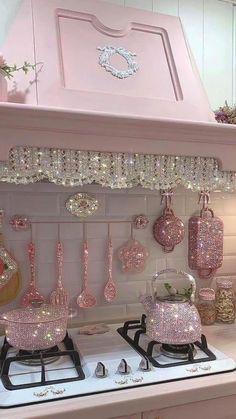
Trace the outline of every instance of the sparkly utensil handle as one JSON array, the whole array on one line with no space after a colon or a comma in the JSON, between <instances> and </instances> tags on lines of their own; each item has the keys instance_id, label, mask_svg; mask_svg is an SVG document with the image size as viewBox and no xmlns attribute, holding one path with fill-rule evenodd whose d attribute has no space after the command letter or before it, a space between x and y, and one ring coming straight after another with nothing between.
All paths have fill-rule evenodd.
<instances>
[{"instance_id":1,"label":"sparkly utensil handle","mask_svg":"<svg viewBox=\"0 0 236 419\"><path fill-rule=\"evenodd\" d=\"M83 284L84 290L87 286L88 278L88 244L86 239L83 244Z\"/></svg>"},{"instance_id":2,"label":"sparkly utensil handle","mask_svg":"<svg viewBox=\"0 0 236 419\"><path fill-rule=\"evenodd\" d=\"M108 281L111 282L112 282L112 271L113 255L113 247L111 239L109 237L108 244Z\"/></svg>"},{"instance_id":3,"label":"sparkly utensil handle","mask_svg":"<svg viewBox=\"0 0 236 419\"><path fill-rule=\"evenodd\" d=\"M28 246L28 251L30 266L30 270L31 274L30 283L31 286L35 287L36 279L35 262L35 244L31 241Z\"/></svg>"},{"instance_id":4,"label":"sparkly utensil handle","mask_svg":"<svg viewBox=\"0 0 236 419\"><path fill-rule=\"evenodd\" d=\"M194 303L196 288L196 284L195 280L193 276L183 271L179 271L175 269L166 269L158 272L153 276L152 283L152 293L153 299L156 291L155 288L155 283L158 278L159 280L160 275L168 273L173 273L184 276L185 277L191 282L192 287L192 291L190 299L192 303L193 301Z\"/></svg>"},{"instance_id":5,"label":"sparkly utensil handle","mask_svg":"<svg viewBox=\"0 0 236 419\"><path fill-rule=\"evenodd\" d=\"M63 268L63 246L61 242L58 242L57 247L57 253L58 271L58 285L61 289L62 286L62 282Z\"/></svg>"}]
</instances>

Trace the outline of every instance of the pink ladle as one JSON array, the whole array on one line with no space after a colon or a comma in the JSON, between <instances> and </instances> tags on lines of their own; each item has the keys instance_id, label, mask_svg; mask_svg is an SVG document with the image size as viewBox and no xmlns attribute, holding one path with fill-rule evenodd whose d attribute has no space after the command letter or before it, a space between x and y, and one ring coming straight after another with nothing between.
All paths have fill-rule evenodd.
<instances>
[{"instance_id":1,"label":"pink ladle","mask_svg":"<svg viewBox=\"0 0 236 419\"><path fill-rule=\"evenodd\" d=\"M84 233L83 250L83 270L82 287L82 291L80 295L78 296L77 301L78 306L82 308L89 308L95 306L97 303L95 296L93 295L88 286L88 253L89 255L88 249L88 245L87 241L85 237L85 224L83 229Z\"/></svg>"},{"instance_id":2,"label":"pink ladle","mask_svg":"<svg viewBox=\"0 0 236 419\"><path fill-rule=\"evenodd\" d=\"M111 302L116 296L117 293L116 286L112 278L112 272L113 252L113 247L112 242L110 236L110 227L108 224L108 280L105 286L104 291L104 295L105 299L107 302Z\"/></svg>"},{"instance_id":3,"label":"pink ladle","mask_svg":"<svg viewBox=\"0 0 236 419\"><path fill-rule=\"evenodd\" d=\"M35 258L35 244L31 241L28 246L28 251L30 266L30 270L31 274L30 279L30 283L28 288L21 301L21 306L31 306L33 300L34 301L39 300L40 302L44 302L45 298L41 295L36 287L36 279Z\"/></svg>"}]
</instances>

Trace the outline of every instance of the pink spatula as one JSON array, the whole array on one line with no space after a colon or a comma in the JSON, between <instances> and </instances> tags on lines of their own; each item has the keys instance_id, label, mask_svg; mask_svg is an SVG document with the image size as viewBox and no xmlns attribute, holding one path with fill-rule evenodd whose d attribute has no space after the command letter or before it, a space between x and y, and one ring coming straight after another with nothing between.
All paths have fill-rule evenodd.
<instances>
[{"instance_id":1,"label":"pink spatula","mask_svg":"<svg viewBox=\"0 0 236 419\"><path fill-rule=\"evenodd\" d=\"M57 284L55 290L51 293L50 298L50 302L54 305L58 305L67 306L68 304L68 294L64 287L63 286L62 277L63 279L63 247L62 243L58 240L56 256L57 254L58 273Z\"/></svg>"},{"instance_id":2,"label":"pink spatula","mask_svg":"<svg viewBox=\"0 0 236 419\"><path fill-rule=\"evenodd\" d=\"M32 302L33 301L38 300L41 302L45 301L45 298L41 295L36 287L36 279L35 258L35 244L31 241L28 246L28 251L30 266L30 270L31 274L30 279L30 283L28 288L26 292L21 301L21 305L24 306L30 306Z\"/></svg>"},{"instance_id":3,"label":"pink spatula","mask_svg":"<svg viewBox=\"0 0 236 419\"><path fill-rule=\"evenodd\" d=\"M107 302L111 302L116 296L117 290L116 291L116 286L112 278L112 272L113 252L113 247L110 235L110 226L108 223L108 248L107 252L108 258L108 280L105 286L104 291L104 296Z\"/></svg>"},{"instance_id":4,"label":"pink spatula","mask_svg":"<svg viewBox=\"0 0 236 419\"><path fill-rule=\"evenodd\" d=\"M83 261L82 259L83 267L82 290L81 294L78 296L77 300L77 304L82 308L89 308L95 306L97 303L95 296L93 295L88 286L88 244L86 239L85 230L85 223L83 226Z\"/></svg>"}]
</instances>

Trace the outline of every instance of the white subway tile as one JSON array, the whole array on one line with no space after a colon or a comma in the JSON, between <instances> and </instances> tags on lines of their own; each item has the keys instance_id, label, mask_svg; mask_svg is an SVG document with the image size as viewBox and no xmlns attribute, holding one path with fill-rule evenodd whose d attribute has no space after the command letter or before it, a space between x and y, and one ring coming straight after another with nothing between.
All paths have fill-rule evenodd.
<instances>
[{"instance_id":1,"label":"white subway tile","mask_svg":"<svg viewBox=\"0 0 236 419\"><path fill-rule=\"evenodd\" d=\"M130 236L131 228L129 223L113 223L115 224L110 224L110 230L111 238L124 238L124 240L128 238ZM136 234L136 229L135 231L135 236Z\"/></svg>"},{"instance_id":2,"label":"white subway tile","mask_svg":"<svg viewBox=\"0 0 236 419\"><path fill-rule=\"evenodd\" d=\"M184 221L186 230L184 241L175 247L174 251L170 253L164 253L162 247L154 240L152 231L154 222L161 213L160 198L159 191L145 190L139 187L128 190L109 190L96 185L87 185L79 190L95 195L99 200L101 204L97 213L87 219L101 220L114 219L132 220L133 215L144 213L149 214L150 223L145 230L134 230L134 237L147 247L150 253L144 272L133 274L124 273L121 269L121 263L118 259L118 250L130 239L130 224L111 224L110 230L114 248L113 263L113 277L117 287L117 298L110 304L106 303L103 293L107 278L107 224L87 224L87 233L89 248L89 286L96 297L98 303L96 307L87 310L78 308L78 315L69 321L71 325L86 322L113 320L139 317L144 310L138 300L139 292L150 291L150 282L154 273L168 267L182 269L193 274L197 281L198 288L204 286L214 286L214 280L199 280L196 271L192 272L188 267L187 255L188 247L188 231L187 226L189 217L195 212L199 214L198 194L182 188L177 188L174 193L173 204L176 215ZM69 221L79 219L70 215L65 209L64 204L66 198L74 193L79 192L77 188L66 188L44 182L33 185L0 185L1 200L0 207L5 207L6 213L4 228L5 242L6 246L15 256L19 263L22 279L22 290L18 297L11 303L1 308L1 312L11 309L17 306L29 283L30 274L27 249L27 245L30 239L30 231L24 232L14 232L8 222L12 215L20 212L27 215L32 219L37 219ZM37 286L45 296L49 296L56 284L57 274L55 251L58 235L58 225L33 225L33 238L36 242ZM63 270L64 284L69 293L70 298L76 307L76 299L81 291L82 281L82 247L83 231L82 224L61 224L60 235L64 248L64 266ZM211 206L224 222L224 258L223 267L217 271L217 275L227 275L235 278L235 290L236 283L236 194L212 193ZM176 286L183 283L179 280Z\"/></svg>"},{"instance_id":3,"label":"white subway tile","mask_svg":"<svg viewBox=\"0 0 236 419\"><path fill-rule=\"evenodd\" d=\"M117 283L117 295L115 301L114 299L114 304L135 303L139 300L140 295L145 293L146 291L146 282L144 281L137 281L132 281L120 283Z\"/></svg>"},{"instance_id":4,"label":"white subway tile","mask_svg":"<svg viewBox=\"0 0 236 419\"><path fill-rule=\"evenodd\" d=\"M33 225L33 239L34 241L41 240L57 240L58 238L58 228L57 224L36 224L38 225Z\"/></svg>"},{"instance_id":5,"label":"white subway tile","mask_svg":"<svg viewBox=\"0 0 236 419\"><path fill-rule=\"evenodd\" d=\"M236 253L236 236L225 236L224 239L224 255L232 255Z\"/></svg>"},{"instance_id":6,"label":"white subway tile","mask_svg":"<svg viewBox=\"0 0 236 419\"><path fill-rule=\"evenodd\" d=\"M224 235L236 235L236 216L222 216L221 218L224 224Z\"/></svg>"},{"instance_id":7,"label":"white subway tile","mask_svg":"<svg viewBox=\"0 0 236 419\"><path fill-rule=\"evenodd\" d=\"M107 197L107 216L113 216L125 218L135 215L135 214L146 213L146 196L135 196L121 195L117 196L113 195Z\"/></svg>"},{"instance_id":8,"label":"white subway tile","mask_svg":"<svg viewBox=\"0 0 236 419\"><path fill-rule=\"evenodd\" d=\"M45 194L41 193L37 194L33 193L16 193L10 195L10 202L9 215L13 215L17 213L22 214L29 215L29 213L35 216L43 216L47 215L47 216L51 215L55 216L59 215L59 209L58 194Z\"/></svg>"},{"instance_id":9,"label":"white subway tile","mask_svg":"<svg viewBox=\"0 0 236 419\"><path fill-rule=\"evenodd\" d=\"M121 319L125 318L126 314L126 306L124 305L109 305L109 303L108 302L106 306L97 306L92 308L84 309L84 317L86 321L108 321L115 319Z\"/></svg>"},{"instance_id":10,"label":"white subway tile","mask_svg":"<svg viewBox=\"0 0 236 419\"><path fill-rule=\"evenodd\" d=\"M67 262L73 262L77 264L81 265L82 251L82 239L77 239L79 240L73 239L64 239L60 240L62 241L64 252L64 261Z\"/></svg>"},{"instance_id":11,"label":"white subway tile","mask_svg":"<svg viewBox=\"0 0 236 419\"><path fill-rule=\"evenodd\" d=\"M139 319L144 312L144 308L142 304L140 303L136 303L132 304L127 304L127 317L131 318L135 318Z\"/></svg>"},{"instance_id":12,"label":"white subway tile","mask_svg":"<svg viewBox=\"0 0 236 419\"><path fill-rule=\"evenodd\" d=\"M188 272L190 272L191 271L188 266L188 263L187 258L177 258L169 256L167 260L166 258L166 267L169 268L173 268L178 270L182 270Z\"/></svg>"},{"instance_id":13,"label":"white subway tile","mask_svg":"<svg viewBox=\"0 0 236 419\"><path fill-rule=\"evenodd\" d=\"M83 237L83 225L79 223L67 224L66 222L65 224L61 224L60 229L60 234L61 240L67 239L70 240L77 239L77 240Z\"/></svg>"},{"instance_id":14,"label":"white subway tile","mask_svg":"<svg viewBox=\"0 0 236 419\"><path fill-rule=\"evenodd\" d=\"M90 238L106 238L107 240L108 234L108 225L105 223L101 223L95 224L97 223L93 223L91 224L87 224L87 237Z\"/></svg>"},{"instance_id":15,"label":"white subway tile","mask_svg":"<svg viewBox=\"0 0 236 419\"><path fill-rule=\"evenodd\" d=\"M10 195L6 192L0 192L0 209L3 210L4 210L4 214L3 223L6 222L6 218L10 210Z\"/></svg>"},{"instance_id":16,"label":"white subway tile","mask_svg":"<svg viewBox=\"0 0 236 419\"><path fill-rule=\"evenodd\" d=\"M236 255L232 256L224 256L223 263L222 267L217 270L217 274L236 274Z\"/></svg>"},{"instance_id":17,"label":"white subway tile","mask_svg":"<svg viewBox=\"0 0 236 419\"><path fill-rule=\"evenodd\" d=\"M29 242L27 241L15 241L11 240L6 242L8 244L5 244L7 249L10 251L17 261L18 262L23 262L27 261L28 263L28 254L27 247Z\"/></svg>"},{"instance_id":18,"label":"white subway tile","mask_svg":"<svg viewBox=\"0 0 236 419\"><path fill-rule=\"evenodd\" d=\"M93 238L95 239L88 239L88 244L89 258L89 262L93 261L97 261L104 260L104 259L106 256L107 245L106 240L98 238L97 239Z\"/></svg>"},{"instance_id":19,"label":"white subway tile","mask_svg":"<svg viewBox=\"0 0 236 419\"><path fill-rule=\"evenodd\" d=\"M57 242L56 240L45 240L47 239L43 240L37 241L36 245L37 251L37 258L38 264L51 263L57 264L56 252L56 248Z\"/></svg>"}]
</instances>

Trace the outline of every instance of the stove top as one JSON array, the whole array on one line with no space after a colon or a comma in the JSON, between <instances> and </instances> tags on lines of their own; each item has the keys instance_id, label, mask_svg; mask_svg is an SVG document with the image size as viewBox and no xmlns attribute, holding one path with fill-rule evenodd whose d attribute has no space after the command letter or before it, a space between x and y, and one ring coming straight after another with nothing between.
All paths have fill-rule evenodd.
<instances>
[{"instance_id":1,"label":"stove top","mask_svg":"<svg viewBox=\"0 0 236 419\"><path fill-rule=\"evenodd\" d=\"M4 347L4 338L0 339L0 344L5 352L5 359L2 363L2 369L0 387L0 408L7 408L36 403L48 402L71 397L78 397L142 386L180 380L232 371L236 368L235 361L208 344L203 335L202 340L187 348L166 347L156 342L152 342L145 334L144 316L140 322L139 320L127 322L122 326L110 326L111 330L105 334L91 335L80 335L77 329L68 330L69 338L69 348L67 340L59 344L57 350L53 348L52 356L54 362L48 363L44 362L38 365L22 363L16 349ZM51 356L48 352L42 356L37 354L38 358L45 359ZM24 360L31 355L23 354ZM179 352L185 352L184 357ZM64 355L59 355L61 350Z\"/></svg>"}]
</instances>

